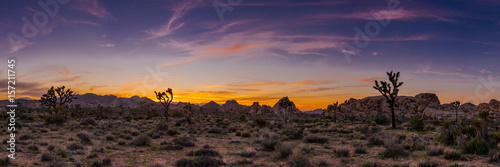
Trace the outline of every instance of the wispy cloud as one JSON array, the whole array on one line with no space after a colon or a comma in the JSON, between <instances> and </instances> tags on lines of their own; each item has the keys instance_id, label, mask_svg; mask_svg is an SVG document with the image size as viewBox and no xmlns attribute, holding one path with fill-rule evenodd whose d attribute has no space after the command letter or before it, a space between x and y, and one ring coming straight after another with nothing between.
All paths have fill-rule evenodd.
<instances>
[{"instance_id":1,"label":"wispy cloud","mask_svg":"<svg viewBox=\"0 0 500 167\"><path fill-rule=\"evenodd\" d=\"M378 77L372 76L374 77L366 78L362 78L358 79L358 81L372 83L376 80L380 78Z\"/></svg>"},{"instance_id":2,"label":"wispy cloud","mask_svg":"<svg viewBox=\"0 0 500 167\"><path fill-rule=\"evenodd\" d=\"M170 66L188 63L196 60L205 58L216 57L227 56L227 55L239 53L253 48L258 48L268 46L272 44L238 44L240 45L235 45L227 47L217 48L211 49L207 49L196 51L193 53L197 55L196 56L192 56L181 60L170 62L163 63L162 66Z\"/></svg>"},{"instance_id":3,"label":"wispy cloud","mask_svg":"<svg viewBox=\"0 0 500 167\"><path fill-rule=\"evenodd\" d=\"M77 81L82 78L80 77L82 76L72 76L72 73L70 72L66 69L64 71L60 71L59 74L67 79L63 80L61 81Z\"/></svg>"},{"instance_id":4,"label":"wispy cloud","mask_svg":"<svg viewBox=\"0 0 500 167\"><path fill-rule=\"evenodd\" d=\"M311 80L307 80L309 81L295 82L290 84L295 85L313 85L326 84L333 83L336 81L332 80L327 80L319 81Z\"/></svg>"},{"instance_id":5,"label":"wispy cloud","mask_svg":"<svg viewBox=\"0 0 500 167\"><path fill-rule=\"evenodd\" d=\"M104 20L117 19L109 12L108 12L104 6L96 0L77 0L72 7L77 10L78 10L82 11L99 18Z\"/></svg>"},{"instance_id":6,"label":"wispy cloud","mask_svg":"<svg viewBox=\"0 0 500 167\"><path fill-rule=\"evenodd\" d=\"M205 85L200 87L206 88L210 88L225 87L246 87L263 86L277 86L288 85L288 83L283 82L270 81L266 82L252 83L239 84L235 84L217 85Z\"/></svg>"},{"instance_id":7,"label":"wispy cloud","mask_svg":"<svg viewBox=\"0 0 500 167\"><path fill-rule=\"evenodd\" d=\"M22 81L24 82L16 82L16 96L17 98L22 97L27 97L35 99L38 99L42 94L46 92L49 88L42 85L44 84L37 82ZM5 92L7 92L7 87L2 87L4 88L0 88L0 91ZM6 79L1 79L0 81L6 83L9 81Z\"/></svg>"},{"instance_id":8,"label":"wispy cloud","mask_svg":"<svg viewBox=\"0 0 500 167\"><path fill-rule=\"evenodd\" d=\"M291 82L292 83L273 81L269 81L254 83L241 83L235 84L215 85L203 85L199 87L208 88L227 87L247 87L266 86L275 86L294 85L317 85L333 83L336 81L332 80L323 80L319 81L311 80L307 80L309 81Z\"/></svg>"},{"instance_id":9,"label":"wispy cloud","mask_svg":"<svg viewBox=\"0 0 500 167\"><path fill-rule=\"evenodd\" d=\"M112 43L111 43L108 43L104 44L98 44L98 46L103 47L113 47L117 45Z\"/></svg>"},{"instance_id":10,"label":"wispy cloud","mask_svg":"<svg viewBox=\"0 0 500 167\"><path fill-rule=\"evenodd\" d=\"M470 78L475 76L467 74L462 73L452 72L443 72L427 70L420 70L422 71L417 71L414 73L421 74L430 74L444 76L456 76L464 78Z\"/></svg>"},{"instance_id":11,"label":"wispy cloud","mask_svg":"<svg viewBox=\"0 0 500 167\"><path fill-rule=\"evenodd\" d=\"M154 39L162 37L169 35L175 31L176 30L182 27L185 23L186 22L182 22L178 23L179 19L180 19L187 13L194 8L195 8L198 3L202 1L199 0L192 0L188 1L178 1L178 3L171 8L173 12L168 21L162 25L158 28L147 30L146 32L149 36L146 38L147 40L152 39Z\"/></svg>"},{"instance_id":12,"label":"wispy cloud","mask_svg":"<svg viewBox=\"0 0 500 167\"><path fill-rule=\"evenodd\" d=\"M461 14L452 11L436 10L407 10L404 9L400 10L380 10L373 12L365 12L371 10L364 10L360 12L356 12L348 14L333 14L329 13L317 14L306 16L303 18L312 19L325 19L329 20L336 19L349 19L372 20L382 20L386 19L395 20L404 20L427 19L439 21L455 23L459 21L451 18L458 16L461 16Z\"/></svg>"}]
</instances>

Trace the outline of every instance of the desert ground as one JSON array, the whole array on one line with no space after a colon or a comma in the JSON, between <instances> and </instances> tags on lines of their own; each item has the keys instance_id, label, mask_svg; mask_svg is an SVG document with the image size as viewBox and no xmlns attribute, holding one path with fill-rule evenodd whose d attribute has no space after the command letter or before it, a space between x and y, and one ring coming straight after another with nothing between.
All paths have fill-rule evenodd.
<instances>
[{"instance_id":1,"label":"desert ground","mask_svg":"<svg viewBox=\"0 0 500 167\"><path fill-rule=\"evenodd\" d=\"M396 129L390 127L390 117L385 115L374 118L363 118L339 113L338 115L293 113L285 117L281 115L232 111L207 113L194 109L193 115L178 109L173 109L167 123L160 110L140 107L127 109L100 106L95 108L87 107L69 108L63 122L57 123L47 123L47 113L42 109L22 107L18 113L16 141L16 160L2 158L1 165L8 166L143 166L150 167L173 166L361 166L365 167L390 166L500 166L500 154L499 145L500 139L499 122L491 114L487 115L459 112L460 122L457 126L454 117L455 112L429 109L424 112L442 112L449 115L433 116L429 114L418 117L404 117L398 112ZM1 147L4 151L7 146L8 135L6 126L2 124L2 137L4 137ZM2 112L1 118L7 119L8 115ZM186 121L189 115L190 124Z\"/></svg>"}]
</instances>

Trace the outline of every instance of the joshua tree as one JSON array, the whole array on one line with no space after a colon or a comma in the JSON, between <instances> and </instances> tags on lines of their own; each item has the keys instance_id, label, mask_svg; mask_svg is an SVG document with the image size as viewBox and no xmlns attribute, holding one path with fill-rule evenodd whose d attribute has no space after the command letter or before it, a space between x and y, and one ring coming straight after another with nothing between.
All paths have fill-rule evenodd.
<instances>
[{"instance_id":1,"label":"joshua tree","mask_svg":"<svg viewBox=\"0 0 500 167\"><path fill-rule=\"evenodd\" d=\"M392 128L396 128L396 126L395 115L394 110L396 106L396 98L398 94L399 90L399 87L404 83L402 82L398 82L399 75L400 73L399 72L395 73L394 74L392 70L391 72L387 72L387 74L389 78L390 83L389 83L385 81L381 81L380 84L376 79L375 81L375 85L373 88L379 91L386 99L387 103L388 103L391 110L392 120Z\"/></svg>"},{"instance_id":2,"label":"joshua tree","mask_svg":"<svg viewBox=\"0 0 500 167\"><path fill-rule=\"evenodd\" d=\"M171 88L169 88L164 92L158 92L154 91L156 95L156 97L160 102L164 108L164 113L166 121L168 122L169 111L169 107L173 99L173 93Z\"/></svg>"},{"instance_id":3,"label":"joshua tree","mask_svg":"<svg viewBox=\"0 0 500 167\"><path fill-rule=\"evenodd\" d=\"M189 101L188 104L183 108L185 113L186 122L190 125L192 124L191 117L193 112L192 107L192 105Z\"/></svg>"},{"instance_id":4,"label":"joshua tree","mask_svg":"<svg viewBox=\"0 0 500 167\"><path fill-rule=\"evenodd\" d=\"M331 112L332 110L334 113L334 121L336 124L337 118L337 110L339 109L338 100L337 102L332 104L328 105L327 111Z\"/></svg>"},{"instance_id":5,"label":"joshua tree","mask_svg":"<svg viewBox=\"0 0 500 167\"><path fill-rule=\"evenodd\" d=\"M456 125L458 125L458 110L460 106L460 101L455 101L450 104L454 107L456 114Z\"/></svg>"},{"instance_id":6,"label":"joshua tree","mask_svg":"<svg viewBox=\"0 0 500 167\"><path fill-rule=\"evenodd\" d=\"M47 92L46 94L43 94L40 101L43 105L47 106L52 118L52 112L51 107L56 113L54 114L58 114L59 110L60 112L61 110L66 118L66 114L64 112L64 105L68 103L68 104L72 102L74 99L78 99L75 96L74 92L70 89L65 90L65 86L57 87L59 88L54 89L53 85Z\"/></svg>"},{"instance_id":7,"label":"joshua tree","mask_svg":"<svg viewBox=\"0 0 500 167\"><path fill-rule=\"evenodd\" d=\"M282 108L283 112L282 115L285 121L283 122L287 123L288 121L288 114L289 110L293 103L293 101L292 103L286 95L286 97L281 98L278 105Z\"/></svg>"},{"instance_id":8,"label":"joshua tree","mask_svg":"<svg viewBox=\"0 0 500 167\"><path fill-rule=\"evenodd\" d=\"M484 111L480 113L479 116L483 121L482 131L481 135L482 133L482 138L488 141L489 137L488 131L489 117L488 119L489 115L489 111Z\"/></svg>"}]
</instances>

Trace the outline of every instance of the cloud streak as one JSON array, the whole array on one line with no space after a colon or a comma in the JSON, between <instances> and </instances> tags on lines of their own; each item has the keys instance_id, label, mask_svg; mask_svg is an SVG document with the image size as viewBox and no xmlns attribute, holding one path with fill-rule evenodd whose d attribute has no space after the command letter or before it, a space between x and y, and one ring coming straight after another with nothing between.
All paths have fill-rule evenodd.
<instances>
[{"instance_id":1,"label":"cloud streak","mask_svg":"<svg viewBox=\"0 0 500 167\"><path fill-rule=\"evenodd\" d=\"M185 23L186 22L184 22L177 23L184 15L194 8L195 8L198 3L202 1L199 0L192 0L188 1L180 1L170 9L173 11L173 12L168 21L159 27L154 29L152 29L145 31L149 36L145 39L147 40L159 38L169 35L175 31L176 30L182 27Z\"/></svg>"},{"instance_id":2,"label":"cloud streak","mask_svg":"<svg viewBox=\"0 0 500 167\"><path fill-rule=\"evenodd\" d=\"M307 81L293 82L289 83L283 82L273 81L269 81L254 83L242 83L236 84L216 85L203 85L198 87L206 88L210 88L229 87L249 87L268 86L276 86L295 85L318 85L334 83L336 81L332 80L325 80L317 81L313 80L309 80Z\"/></svg>"},{"instance_id":3,"label":"cloud streak","mask_svg":"<svg viewBox=\"0 0 500 167\"><path fill-rule=\"evenodd\" d=\"M106 9L102 4L97 1L99 0L77 0L75 4L75 5L72 6L74 9L82 11L94 16L103 20L115 20L116 18L109 12Z\"/></svg>"}]
</instances>

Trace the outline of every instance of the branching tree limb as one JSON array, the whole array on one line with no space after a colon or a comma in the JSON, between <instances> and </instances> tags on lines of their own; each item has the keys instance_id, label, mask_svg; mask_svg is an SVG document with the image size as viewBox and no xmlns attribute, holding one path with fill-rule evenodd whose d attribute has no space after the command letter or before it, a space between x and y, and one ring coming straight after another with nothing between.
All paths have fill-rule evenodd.
<instances>
[{"instance_id":1,"label":"branching tree limb","mask_svg":"<svg viewBox=\"0 0 500 167\"><path fill-rule=\"evenodd\" d=\"M396 106L396 98L398 94L399 90L399 87L404 83L402 82L398 82L399 75L400 73L399 72L395 73L394 74L392 70L391 72L387 72L387 74L389 78L389 83L385 81L381 81L380 84L376 79L375 81L375 85L373 88L377 90L386 98L387 102L389 105L391 110L392 120L392 128L396 128L396 126L395 115L394 110Z\"/></svg>"},{"instance_id":2,"label":"branching tree limb","mask_svg":"<svg viewBox=\"0 0 500 167\"><path fill-rule=\"evenodd\" d=\"M169 107L173 99L173 93L171 88L169 88L164 92L158 92L154 91L156 95L156 97L160 102L164 108L164 113L166 121L168 122L169 112Z\"/></svg>"}]
</instances>

